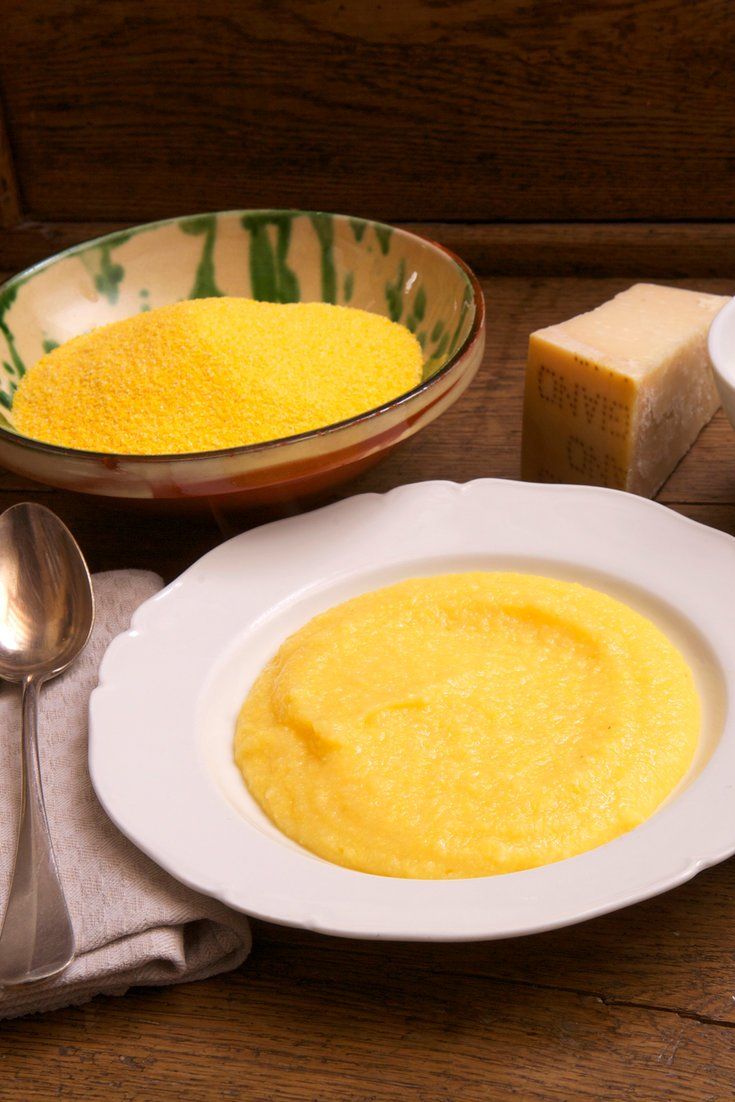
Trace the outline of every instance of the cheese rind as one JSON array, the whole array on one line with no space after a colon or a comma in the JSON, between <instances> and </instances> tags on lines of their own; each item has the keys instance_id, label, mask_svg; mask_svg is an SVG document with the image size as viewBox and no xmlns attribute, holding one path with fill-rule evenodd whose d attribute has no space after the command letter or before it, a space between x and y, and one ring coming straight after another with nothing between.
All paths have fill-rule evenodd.
<instances>
[{"instance_id":1,"label":"cheese rind","mask_svg":"<svg viewBox=\"0 0 735 1102\"><path fill-rule=\"evenodd\" d=\"M594 310L530 335L524 406L522 471L524 479L604 485L650 496L657 491L720 405L705 344L712 319L727 301L726 297L639 283Z\"/></svg>"}]
</instances>

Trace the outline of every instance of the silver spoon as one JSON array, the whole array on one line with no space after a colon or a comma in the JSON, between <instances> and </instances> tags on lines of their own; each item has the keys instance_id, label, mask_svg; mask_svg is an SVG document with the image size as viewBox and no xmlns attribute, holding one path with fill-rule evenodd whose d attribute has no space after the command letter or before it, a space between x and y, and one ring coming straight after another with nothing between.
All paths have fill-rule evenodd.
<instances>
[{"instance_id":1,"label":"silver spoon","mask_svg":"<svg viewBox=\"0 0 735 1102\"><path fill-rule=\"evenodd\" d=\"M37 981L55 975L68 966L75 952L73 930L55 859L43 799L37 740L37 706L41 684L65 670L77 657L89 638L94 616L94 601L89 571L74 538L54 513L39 504L23 503L9 508L0 517L0 678L22 684L22 800L15 862L6 912L0 934L0 986Z\"/></svg>"}]
</instances>

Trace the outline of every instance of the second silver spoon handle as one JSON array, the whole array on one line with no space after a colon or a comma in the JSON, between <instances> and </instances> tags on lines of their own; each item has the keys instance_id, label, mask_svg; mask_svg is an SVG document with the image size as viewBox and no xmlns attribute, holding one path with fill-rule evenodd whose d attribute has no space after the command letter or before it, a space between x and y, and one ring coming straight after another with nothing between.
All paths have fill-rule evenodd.
<instances>
[{"instance_id":1,"label":"second silver spoon handle","mask_svg":"<svg viewBox=\"0 0 735 1102\"><path fill-rule=\"evenodd\" d=\"M38 749L37 724L40 683L30 676L23 683L22 714L22 790L20 819L15 860L7 907L0 934L0 986L36 981L54 975L68 965L74 954L73 930L56 863L47 820L43 796Z\"/></svg>"}]
</instances>

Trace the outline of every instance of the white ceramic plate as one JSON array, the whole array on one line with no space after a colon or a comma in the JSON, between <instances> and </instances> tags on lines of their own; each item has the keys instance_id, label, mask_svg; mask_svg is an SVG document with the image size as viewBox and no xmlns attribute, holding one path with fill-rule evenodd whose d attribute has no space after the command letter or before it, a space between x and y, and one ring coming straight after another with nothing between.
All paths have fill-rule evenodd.
<instances>
[{"instance_id":1,"label":"white ceramic plate","mask_svg":"<svg viewBox=\"0 0 735 1102\"><path fill-rule=\"evenodd\" d=\"M735 722L731 705L735 657L735 541L646 500L612 490L482 480L463 485L436 481L403 487L384 495L366 495L245 533L215 549L136 613L131 630L111 643L91 703L90 770L97 794L112 819L140 848L181 881L240 910L273 921L346 936L409 939L485 939L519 935L580 921L669 889L735 851ZM315 857L281 835L251 799L231 759L235 716L254 678L285 637L318 612L361 592L412 576L466 569L515 569L576 580L619 597L652 618L684 652L693 669L705 707L700 753L683 784L652 819L628 834L583 855L537 869L493 877L444 881L393 879L351 871Z\"/></svg>"}]
</instances>

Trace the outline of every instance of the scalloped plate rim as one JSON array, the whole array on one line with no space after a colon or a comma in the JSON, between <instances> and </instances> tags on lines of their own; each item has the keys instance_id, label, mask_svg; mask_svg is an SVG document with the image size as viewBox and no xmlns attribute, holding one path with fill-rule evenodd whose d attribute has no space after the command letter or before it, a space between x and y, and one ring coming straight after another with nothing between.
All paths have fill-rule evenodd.
<instances>
[{"instance_id":1,"label":"scalloped plate rim","mask_svg":"<svg viewBox=\"0 0 735 1102\"><path fill-rule=\"evenodd\" d=\"M735 616L722 599L724 570L735 565L735 539L648 500L614 490L583 486L535 484L480 478L465 484L434 480L398 487L384 494L365 494L243 533L212 550L135 613L129 630L110 643L90 705L90 774L99 799L116 826L159 865L186 885L260 919L340 936L408 940L479 940L524 935L582 921L667 891L735 852L735 725L731 707L735 678L729 655L735 652ZM534 528L539 511L552 521L556 530L538 534L539 546L558 548L554 561L597 570L607 560L608 572L667 601L704 635L720 662L728 704L721 735L709 762L689 786L642 826L596 850L538 869L470 880L399 880L354 872L265 840L235 816L204 771L193 726L182 745L160 732L165 720L155 668L145 662L145 647L166 635L166 623L174 619L191 647L203 646L203 669L193 664L171 674L192 705L220 654L233 642L233 625L225 625L218 639L211 606L218 589L235 599L238 561L268 548L263 574L280 576L280 589L297 586L294 564L328 532L332 556L367 529L406 541L396 562L408 564L427 554L415 541L436 529L437 546L453 549L448 525L426 524L440 510L446 510L481 542L502 534L508 548L523 535L512 530L521 521ZM187 829L174 786L166 802L141 802L135 758L122 745L135 721L144 725L134 736L145 750L164 737L186 757L188 773L177 779L200 786L201 804L214 836L237 843L253 859L248 868L227 865L227 855L218 852L219 868L205 867L202 850L194 856L175 840ZM663 552L677 546L684 566L709 549L709 569L671 593L670 565L647 564L633 552L618 575L611 553L633 542L609 525L619 517L634 518ZM266 615L273 600L263 582L248 594ZM703 817L720 806L729 813L703 829ZM600 530L579 551L591 519ZM377 548L362 549L364 574ZM157 723L145 728L158 692ZM631 858L644 863L642 874L631 877ZM214 631L215 644L197 638L198 631ZM164 827L165 814L173 816L178 828ZM499 553L491 544L484 549L490 557ZM412 509L414 524L404 523Z\"/></svg>"}]
</instances>

